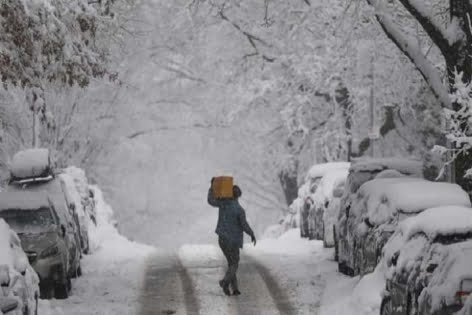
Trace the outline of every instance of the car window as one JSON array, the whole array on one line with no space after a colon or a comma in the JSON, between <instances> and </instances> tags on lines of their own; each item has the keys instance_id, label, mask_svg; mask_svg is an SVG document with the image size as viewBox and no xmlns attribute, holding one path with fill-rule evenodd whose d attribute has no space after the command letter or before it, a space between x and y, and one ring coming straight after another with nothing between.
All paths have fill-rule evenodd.
<instances>
[{"instance_id":1,"label":"car window","mask_svg":"<svg viewBox=\"0 0 472 315\"><path fill-rule=\"evenodd\" d=\"M468 233L461 234L441 235L436 236L434 240L433 239L433 243L439 243L445 245L461 242L471 239L472 239L472 232L468 232Z\"/></svg>"},{"instance_id":2,"label":"car window","mask_svg":"<svg viewBox=\"0 0 472 315\"><path fill-rule=\"evenodd\" d=\"M16 232L20 233L24 233L33 232L38 230L43 230L48 228L56 223L52 214L49 208L42 208L34 210L12 209L5 210L0 212L0 218L3 218Z\"/></svg>"}]
</instances>

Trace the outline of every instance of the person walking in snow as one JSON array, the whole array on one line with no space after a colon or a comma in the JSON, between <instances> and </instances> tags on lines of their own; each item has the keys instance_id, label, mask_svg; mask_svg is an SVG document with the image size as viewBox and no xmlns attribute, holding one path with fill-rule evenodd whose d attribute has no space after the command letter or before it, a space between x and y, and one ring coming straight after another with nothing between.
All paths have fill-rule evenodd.
<instances>
[{"instance_id":1,"label":"person walking in snow","mask_svg":"<svg viewBox=\"0 0 472 315\"><path fill-rule=\"evenodd\" d=\"M218 223L215 231L219 238L219 245L228 263L228 269L224 278L218 283L226 295L231 295L230 286L231 286L233 295L240 295L236 273L238 268L240 257L240 250L243 246L243 232L247 233L251 238L252 243L256 246L256 239L253 231L246 220L246 215L244 210L241 206L238 201L242 194L241 189L235 185L233 187L233 198L218 199L213 197L212 189L210 188L208 194L208 202L211 206L219 208Z\"/></svg>"}]
</instances>

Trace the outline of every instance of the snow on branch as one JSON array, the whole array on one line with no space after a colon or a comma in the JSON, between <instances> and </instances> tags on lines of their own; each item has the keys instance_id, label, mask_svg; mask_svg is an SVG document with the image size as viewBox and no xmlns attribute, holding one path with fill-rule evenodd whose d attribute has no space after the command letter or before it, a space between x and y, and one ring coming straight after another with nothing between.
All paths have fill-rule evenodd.
<instances>
[{"instance_id":1,"label":"snow on branch","mask_svg":"<svg viewBox=\"0 0 472 315\"><path fill-rule=\"evenodd\" d=\"M410 38L388 15L388 13L385 8L381 5L379 1L373 0L366 0L370 5L376 9L376 18L387 35L396 45L412 62L419 71L429 85L432 91L440 101L443 107L451 108L452 104L449 95L447 86L442 81L440 74L422 52L418 42Z\"/></svg>"},{"instance_id":2,"label":"snow on branch","mask_svg":"<svg viewBox=\"0 0 472 315\"><path fill-rule=\"evenodd\" d=\"M433 151L441 155L447 156L447 155L451 156L448 164L452 163L460 154L466 154L472 147L472 83L463 83L463 74L455 72L454 91L451 95L452 101L460 106L460 109L456 111L449 109L445 109L445 115L448 125L446 132L446 137L452 145L452 148L448 148L441 146L434 146ZM465 177L472 178L472 169L470 169L466 172Z\"/></svg>"},{"instance_id":3,"label":"snow on branch","mask_svg":"<svg viewBox=\"0 0 472 315\"><path fill-rule=\"evenodd\" d=\"M446 30L442 28L441 24L437 22L427 9L425 7L424 0L398 0L405 8L418 22L441 51L445 52L449 50L453 40L449 41Z\"/></svg>"}]
</instances>

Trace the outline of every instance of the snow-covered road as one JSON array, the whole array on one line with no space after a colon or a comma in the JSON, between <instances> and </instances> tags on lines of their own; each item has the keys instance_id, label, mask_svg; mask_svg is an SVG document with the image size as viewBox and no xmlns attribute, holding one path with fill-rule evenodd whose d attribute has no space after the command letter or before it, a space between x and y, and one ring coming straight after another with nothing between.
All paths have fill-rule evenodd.
<instances>
[{"instance_id":1,"label":"snow-covered road","mask_svg":"<svg viewBox=\"0 0 472 315\"><path fill-rule=\"evenodd\" d=\"M88 315L93 314L118 315L185 314L224 315L367 315L378 314L379 289L367 282L362 290L355 291L356 286L363 283L359 278L349 278L338 273L336 264L332 259L334 250L323 248L321 241L309 241L299 238L299 230L292 230L278 239L261 240L256 247L246 244L242 254L238 275L242 296L225 296L218 284L226 269L226 262L217 245L185 245L175 252L156 249L121 239L103 245L99 251L87 257L83 262L84 276L74 281L72 296L67 300L42 301L39 315Z\"/></svg>"}]
</instances>

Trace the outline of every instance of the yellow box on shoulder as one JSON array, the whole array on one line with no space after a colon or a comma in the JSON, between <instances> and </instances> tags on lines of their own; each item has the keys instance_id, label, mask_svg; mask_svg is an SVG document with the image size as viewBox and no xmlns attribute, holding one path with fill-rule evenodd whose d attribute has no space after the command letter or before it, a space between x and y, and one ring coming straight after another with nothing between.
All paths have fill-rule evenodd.
<instances>
[{"instance_id":1,"label":"yellow box on shoulder","mask_svg":"<svg viewBox=\"0 0 472 315\"><path fill-rule=\"evenodd\" d=\"M220 177L215 177L212 187L213 196L216 198L233 198L233 177L229 176L218 176Z\"/></svg>"}]
</instances>

